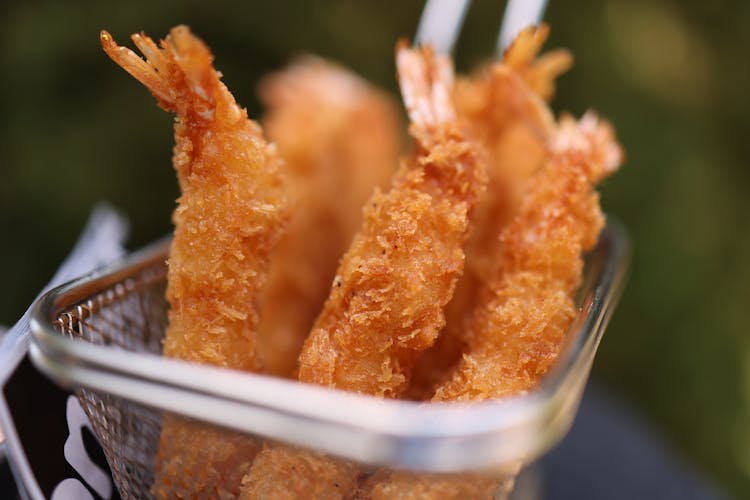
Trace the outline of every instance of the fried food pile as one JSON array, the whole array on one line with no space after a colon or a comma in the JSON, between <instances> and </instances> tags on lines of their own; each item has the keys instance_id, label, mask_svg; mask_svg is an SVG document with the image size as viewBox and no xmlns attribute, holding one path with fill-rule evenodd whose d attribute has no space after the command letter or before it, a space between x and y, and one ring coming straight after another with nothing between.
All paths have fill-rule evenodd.
<instances>
[{"instance_id":1,"label":"fried food pile","mask_svg":"<svg viewBox=\"0 0 750 500\"><path fill-rule=\"evenodd\" d=\"M477 145L463 135L450 97L453 75L449 61L427 49L409 49L401 45L396 56L400 83L410 121L410 132L415 141L415 151L403 159L388 192L376 190L364 208L362 226L341 261L328 298L304 346L299 359L298 380L380 397L397 398L404 392L419 354L432 345L445 323L443 309L452 296L465 259L463 250L475 206L484 193L487 181L485 162L480 159ZM290 492L296 497L330 498L354 487L359 471L354 465L286 447L272 447L261 451L243 481L242 498L279 498ZM294 463L316 464L307 472L295 473L303 468ZM332 479L310 481L310 477Z\"/></svg>"},{"instance_id":2,"label":"fried food pile","mask_svg":"<svg viewBox=\"0 0 750 500\"><path fill-rule=\"evenodd\" d=\"M623 157L610 126L589 111L578 121L566 115L556 120L548 107L558 75L571 66L571 55L562 49L537 56L549 32L545 26L524 30L500 60L456 79L450 59L425 47L396 46L396 67L413 143L408 154L401 151L402 128L392 99L343 68L308 55L262 81L259 96L267 109L261 125L249 119L220 79L208 47L183 26L178 26L158 45L143 33L132 38L145 60L101 32L105 53L149 89L163 109L176 114L174 164L181 192L174 215L175 231L168 262L169 325L164 343L164 355L190 361L279 376L376 397L440 401L475 401L530 392L554 363L576 312L574 294L580 285L584 253L594 246L604 222L595 185L618 168ZM488 498L511 489L517 466L496 476L428 475L386 470L368 471L358 465L166 415L156 460L153 493L158 498Z\"/></svg>"}]
</instances>

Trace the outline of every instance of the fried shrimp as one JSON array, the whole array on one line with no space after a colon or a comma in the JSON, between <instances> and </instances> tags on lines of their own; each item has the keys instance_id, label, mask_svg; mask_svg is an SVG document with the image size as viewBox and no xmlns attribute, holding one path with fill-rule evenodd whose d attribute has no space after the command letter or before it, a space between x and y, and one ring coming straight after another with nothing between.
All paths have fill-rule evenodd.
<instances>
[{"instance_id":1,"label":"fried shrimp","mask_svg":"<svg viewBox=\"0 0 750 500\"><path fill-rule=\"evenodd\" d=\"M443 308L451 297L464 263L463 245L467 239L470 215L487 182L484 162L480 161L475 145L464 137L458 125L450 98L452 75L448 60L436 56L428 49L416 51L401 47L396 55L403 97L411 120L410 132L416 141L416 153L403 162L389 193L376 192L365 207L363 225L341 262L328 299L300 355L299 380L382 397L396 397L401 394L411 374L412 365L421 351L432 344L444 322Z\"/></svg>"},{"instance_id":2,"label":"fried shrimp","mask_svg":"<svg viewBox=\"0 0 750 500\"><path fill-rule=\"evenodd\" d=\"M552 93L543 94L541 89L554 89L554 79L571 65L571 57L567 51L560 49L536 57L548 35L549 29L544 25L537 28L532 27L522 31L506 51L501 61L481 70L471 77L459 79L454 94L456 108L465 125L490 154L489 183L486 197L478 206L476 220L477 229L472 236L467 249L467 269L474 277L487 276L497 253L498 237L502 229L516 213L528 179L543 163L547 156L547 145L555 129L555 119L544 100Z\"/></svg>"},{"instance_id":3,"label":"fried shrimp","mask_svg":"<svg viewBox=\"0 0 750 500\"><path fill-rule=\"evenodd\" d=\"M446 327L435 344L419 361L408 394L409 399L421 400L430 397L436 386L460 357L465 347L464 327L478 298L476 293L484 285L499 251L499 234L516 213L528 179L542 165L548 154L547 145L555 129L554 118L538 89L553 89L555 78L570 65L571 58L568 52L561 49L536 57L549 32L545 25L538 28L529 28L521 32L505 53L503 59L478 71L472 76L458 79L454 92L454 101L459 116L471 133L489 153L488 177L489 181L486 195L477 206L475 219L476 225L466 247L466 265L464 274L459 281L455 296L446 309Z\"/></svg>"},{"instance_id":4,"label":"fried shrimp","mask_svg":"<svg viewBox=\"0 0 750 500\"><path fill-rule=\"evenodd\" d=\"M467 351L447 381L437 389L432 401L482 400L524 393L534 388L548 370L560 351L567 330L575 315L574 292L580 285L583 262L582 253L594 246L604 222L594 185L618 168L623 156L609 125L588 112L578 123L569 117L563 117L551 141L549 161L533 178L517 215L501 234L502 249L495 269L468 324ZM411 498L420 491L429 491L433 498L461 498L470 491L474 497L492 498L497 488L508 481L508 475L484 483L484 494L476 490L477 482L460 476L444 477L385 471L378 474L376 484L369 484L362 496L368 498Z\"/></svg>"},{"instance_id":5,"label":"fried shrimp","mask_svg":"<svg viewBox=\"0 0 750 500\"><path fill-rule=\"evenodd\" d=\"M143 34L131 37L145 57L145 61L129 49L117 45L107 32L101 32L101 45L110 57L149 89L163 109L176 113L174 163L182 193L173 216L175 231L169 254L167 298L170 304L169 323L164 344L164 354L171 357L241 370L257 370L259 365L256 355L256 335L258 316L255 305L259 289L264 283L270 252L282 233L287 209L276 153L264 140L260 126L248 118L246 110L239 107L213 67L210 50L183 25L172 29L160 46ZM246 469L257 447L251 440L230 432L208 429L168 415L164 421L159 451L156 461L153 493L159 497L176 496L183 497L236 495L242 471Z\"/></svg>"},{"instance_id":6,"label":"fried shrimp","mask_svg":"<svg viewBox=\"0 0 750 500\"><path fill-rule=\"evenodd\" d=\"M518 214L501 235L502 246L494 272L468 325L468 351L450 378L435 394L434 400L477 400L523 393L534 388L556 358L575 312L574 294L581 282L583 253L594 246L604 222L595 185L618 168L622 158L621 150L608 123L601 121L592 113L587 113L577 122L567 115L560 120L559 128L552 138L550 158L530 183Z\"/></svg>"},{"instance_id":7,"label":"fried shrimp","mask_svg":"<svg viewBox=\"0 0 750 500\"><path fill-rule=\"evenodd\" d=\"M284 161L283 171L292 208L292 215L287 231L272 254L268 282L261 294L259 303L260 319L258 341L265 372L291 377L304 341L325 301L341 255L345 252L361 222L361 209L376 187L383 187L393 172L400 150L400 125L396 107L392 99L349 71L318 58L308 56L298 60L284 70L264 79L259 88L260 97L266 108L263 127L270 140L276 144Z\"/></svg>"},{"instance_id":8,"label":"fried shrimp","mask_svg":"<svg viewBox=\"0 0 750 500\"><path fill-rule=\"evenodd\" d=\"M487 184L485 167L474 144L462 134L451 100L452 70L448 60L438 56L429 49L409 49L401 45L397 51L397 64L402 94L411 122L410 131L416 142L416 152L403 161L388 193L376 192L365 206L362 226L340 264L329 297L300 355L299 380L380 397L398 397L404 391L419 353L431 345L444 323L443 308L450 299L464 264L463 246L467 237L472 210ZM243 483L244 498L288 498L291 492L303 492L307 498L338 498L352 494L358 471L355 466L309 452L280 447L270 447L260 452Z\"/></svg>"}]
</instances>

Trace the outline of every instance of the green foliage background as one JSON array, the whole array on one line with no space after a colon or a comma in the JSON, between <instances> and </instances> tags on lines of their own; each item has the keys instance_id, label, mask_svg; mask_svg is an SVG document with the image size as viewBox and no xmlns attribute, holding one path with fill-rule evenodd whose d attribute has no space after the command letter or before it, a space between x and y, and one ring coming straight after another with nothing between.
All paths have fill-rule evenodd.
<instances>
[{"instance_id":1,"label":"green foliage background","mask_svg":"<svg viewBox=\"0 0 750 500\"><path fill-rule=\"evenodd\" d=\"M629 158L624 169L603 187L605 209L623 220L631 234L635 249L631 281L599 351L595 374L649 417L678 452L737 496L750 497L750 204L748 200L750 144L750 63L750 1L584 0L575 3L552 1L545 19L554 27L549 47L566 46L576 54L576 67L561 79L554 108L580 114L590 106L613 121ZM158 3L42 0L22 3L3 2L0 10L0 227L6 236L0 251L0 323L13 323L69 250L94 203L105 198L126 213L132 224L131 246L136 247L167 233L177 188L171 166L172 118L156 107L144 88L109 61L99 48L98 32L106 27L120 43L137 30L161 37L175 24L186 23L212 47L226 83L255 117L260 111L253 91L259 76L306 50L340 61L395 93L392 55L395 38L414 33L422 2L321 0L310 1ZM475 0L456 54L459 68L466 71L491 55L503 2Z\"/></svg>"}]
</instances>

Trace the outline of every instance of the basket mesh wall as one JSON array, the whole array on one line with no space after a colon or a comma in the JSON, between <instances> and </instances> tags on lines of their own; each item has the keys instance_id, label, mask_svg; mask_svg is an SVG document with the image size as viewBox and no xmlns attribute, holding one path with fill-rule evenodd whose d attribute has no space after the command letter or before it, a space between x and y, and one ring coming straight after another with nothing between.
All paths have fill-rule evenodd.
<instances>
[{"instance_id":1,"label":"basket mesh wall","mask_svg":"<svg viewBox=\"0 0 750 500\"><path fill-rule=\"evenodd\" d=\"M63 335L100 345L107 345L137 352L161 353L161 343L167 323L167 303L165 299L166 267L162 264L145 270L79 303L68 307L58 315L55 325ZM161 412L111 395L81 389L75 392L79 401L88 417L103 448L112 471L115 484L123 498L147 498L154 478L153 467L160 436L162 419Z\"/></svg>"},{"instance_id":2,"label":"basket mesh wall","mask_svg":"<svg viewBox=\"0 0 750 500\"><path fill-rule=\"evenodd\" d=\"M167 434L165 454L180 457L176 462L161 461L162 467L172 467L163 474L170 480L158 484L158 497L174 498L181 493L208 498L219 496L228 498L235 497L242 476L232 477L226 475L226 471L246 471L263 440L170 414L164 415L158 410L109 394L79 388L76 394L102 446L113 475L114 484L123 498L153 498L154 470L163 427ZM162 263L141 271L77 303L65 307L56 317L55 326L60 333L73 339L135 352L161 354L161 344L167 325L168 304L165 298L166 266ZM513 488L515 472L503 474L495 498L506 498ZM191 445L186 453L186 444Z\"/></svg>"}]
</instances>

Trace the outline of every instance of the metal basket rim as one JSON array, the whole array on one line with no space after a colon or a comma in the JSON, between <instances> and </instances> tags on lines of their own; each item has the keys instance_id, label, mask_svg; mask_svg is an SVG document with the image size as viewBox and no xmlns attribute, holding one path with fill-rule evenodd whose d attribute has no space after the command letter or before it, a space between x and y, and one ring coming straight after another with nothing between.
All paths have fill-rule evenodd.
<instances>
[{"instance_id":1,"label":"metal basket rim","mask_svg":"<svg viewBox=\"0 0 750 500\"><path fill-rule=\"evenodd\" d=\"M519 460L528 461L542 454L562 438L571 425L600 339L623 288L630 255L629 241L623 225L610 217L593 254L601 260L588 290L584 290L584 304L569 334L569 341L552 370L533 391L523 395L475 403L425 403L381 399L261 375L202 365L87 343L62 336L52 325L58 312L108 285L165 260L169 239L165 239L114 264L53 289L38 300L33 309L31 358L36 367L64 387L102 391L162 410L174 412L233 429L321 451L365 463L438 472L448 472L493 467Z\"/></svg>"}]
</instances>

